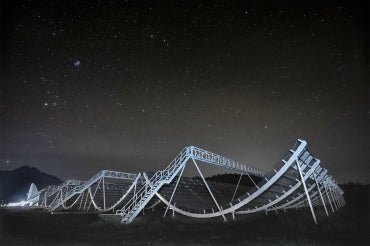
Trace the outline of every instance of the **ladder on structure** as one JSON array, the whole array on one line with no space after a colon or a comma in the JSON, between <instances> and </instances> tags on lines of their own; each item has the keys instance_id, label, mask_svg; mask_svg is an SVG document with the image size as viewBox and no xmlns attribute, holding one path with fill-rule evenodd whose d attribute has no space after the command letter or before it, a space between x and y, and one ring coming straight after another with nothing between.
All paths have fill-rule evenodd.
<instances>
[{"instance_id":1,"label":"ladder on structure","mask_svg":"<svg viewBox=\"0 0 370 246\"><path fill-rule=\"evenodd\" d=\"M209 164L245 173L249 173L266 179L266 173L258 169L249 167L227 158L193 146L190 146L183 149L168 166L164 170L158 171L149 179L146 179L145 183L125 205L122 209L116 211L116 214L122 216L121 223L131 223L132 221L146 205L157 192L164 184L169 184L185 165L187 161L191 158L202 161Z\"/></svg>"},{"instance_id":2,"label":"ladder on structure","mask_svg":"<svg viewBox=\"0 0 370 246\"><path fill-rule=\"evenodd\" d=\"M175 158L164 170L158 171L146 182L126 204L122 209L116 211L116 214L122 216L121 223L130 223L139 213L146 205L161 187L165 184L169 184L184 166L188 160L190 156L190 148L188 147L182 150Z\"/></svg>"}]
</instances>

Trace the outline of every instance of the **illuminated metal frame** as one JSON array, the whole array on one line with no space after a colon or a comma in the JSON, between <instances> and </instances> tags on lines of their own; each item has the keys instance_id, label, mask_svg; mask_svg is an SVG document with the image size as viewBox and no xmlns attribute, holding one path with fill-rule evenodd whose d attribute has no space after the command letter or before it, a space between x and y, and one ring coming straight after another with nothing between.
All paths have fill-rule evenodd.
<instances>
[{"instance_id":1,"label":"illuminated metal frame","mask_svg":"<svg viewBox=\"0 0 370 246\"><path fill-rule=\"evenodd\" d=\"M306 141L298 139L288 153L271 172L267 173L232 160L217 154L192 146L184 148L165 169L157 171L149 178L145 172L136 174L103 170L86 181L69 180L57 187L48 187L37 205L46 207L51 212L61 209L69 209L76 206L80 210L88 211L92 204L97 211L104 213L114 210L114 216L120 216L122 223L131 223L155 195L166 205L164 215L165 217L169 209L182 215L197 218L209 218L221 216L226 222L228 213L235 219L235 214L243 214L274 211L309 207L315 224L317 221L314 207L323 206L326 213L329 217L327 204L334 213L346 204L343 197L343 192L333 178L329 175L327 170L320 166L320 160L313 157L308 150ZM189 160L193 163L216 207L202 213L185 210L172 202L176 193L178 185ZM197 161L241 173L232 198L228 206L222 207L214 196L199 167ZM106 207L106 189L105 178L128 180L131 184L118 200L112 206ZM255 187L250 190L243 196L234 199L240 183L242 176L248 176L251 180ZM177 176L174 188L168 201L161 193L161 189L164 185L172 183ZM103 206L99 206L94 199L97 189L102 189L103 195ZM249 205L258 198L264 202L253 207ZM251 175L259 177L263 180L256 184ZM96 185L95 191L91 190L93 185ZM290 183L283 182L285 178ZM91 201L87 204L88 196ZM66 206L67 200L71 204ZM265 195L270 193L276 196ZM84 196L86 201L83 206ZM157 206L158 202L151 207ZM121 206L120 210L115 208Z\"/></svg>"}]
</instances>

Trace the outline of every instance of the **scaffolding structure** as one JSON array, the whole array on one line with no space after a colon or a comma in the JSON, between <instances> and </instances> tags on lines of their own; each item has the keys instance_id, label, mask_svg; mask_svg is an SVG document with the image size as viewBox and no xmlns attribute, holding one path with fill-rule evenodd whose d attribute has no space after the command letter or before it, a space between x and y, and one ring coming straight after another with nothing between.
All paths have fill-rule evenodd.
<instances>
[{"instance_id":1,"label":"scaffolding structure","mask_svg":"<svg viewBox=\"0 0 370 246\"><path fill-rule=\"evenodd\" d=\"M345 205L342 190L325 168L321 166L320 160L314 157L308 150L306 141L298 139L282 160L269 173L237 162L217 154L192 146L184 148L165 169L156 172L128 173L105 170L101 171L86 181L68 180L58 186L49 186L38 192L33 186L32 194L28 194L29 206L42 207L53 213L60 211L78 211L99 213L103 216L113 216L120 219L121 223L131 223L145 209L152 209L164 203L164 217L171 209L172 215L176 213L195 218L207 218L220 217L224 220L235 219L236 215L260 212L283 211L290 209L309 208L313 218L314 223L318 223L314 207L322 206L328 217L330 212L335 212ZM202 172L199 163L216 166L231 171L240 175L236 185L207 181ZM189 165L193 165L198 174L198 178L188 178L183 176L184 171ZM242 186L242 178L247 179L252 183L253 187Z\"/></svg>"}]
</instances>

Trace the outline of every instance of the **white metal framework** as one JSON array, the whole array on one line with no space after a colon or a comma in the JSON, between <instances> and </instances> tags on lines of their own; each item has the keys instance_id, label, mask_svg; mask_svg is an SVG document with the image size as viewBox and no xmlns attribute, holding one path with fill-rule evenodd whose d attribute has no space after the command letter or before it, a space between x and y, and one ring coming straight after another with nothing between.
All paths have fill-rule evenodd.
<instances>
[{"instance_id":1,"label":"white metal framework","mask_svg":"<svg viewBox=\"0 0 370 246\"><path fill-rule=\"evenodd\" d=\"M221 216L226 222L230 217L235 220L235 215L259 212L265 212L309 207L315 224L317 220L314 207L322 206L329 217L329 208L333 212L345 205L343 192L336 182L320 164L320 160L311 155L307 148L306 141L298 139L283 159L275 166L271 172L264 172L258 169L250 167L214 153L192 146L184 148L165 169L152 173L140 173L136 174L103 170L86 181L69 180L58 186L50 186L34 194L31 205L45 207L51 212L62 210L70 210L96 212L113 216L119 217L122 223L131 223L145 207L154 209L162 201L165 205L164 217L169 209L182 215L197 218L209 218ZM198 162L227 169L240 174L239 179L236 186L207 181L200 168ZM201 178L195 179L183 178L184 169L189 165L193 165ZM242 177L247 177L252 183L254 187L244 187L241 183ZM116 179L115 183L106 180ZM198 202L194 198L199 198ZM211 198L207 201L206 197Z\"/></svg>"}]
</instances>

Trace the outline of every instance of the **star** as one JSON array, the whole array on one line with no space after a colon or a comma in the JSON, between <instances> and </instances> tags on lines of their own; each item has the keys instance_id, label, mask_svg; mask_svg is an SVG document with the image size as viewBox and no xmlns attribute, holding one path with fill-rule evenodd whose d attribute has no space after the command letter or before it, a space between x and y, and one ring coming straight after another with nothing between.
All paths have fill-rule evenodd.
<instances>
[{"instance_id":1,"label":"star","mask_svg":"<svg viewBox=\"0 0 370 246\"><path fill-rule=\"evenodd\" d=\"M164 160L186 145L196 144L207 149L237 158L239 146L264 151L264 143L273 142L271 153L261 157L259 163L274 163L274 151L289 144L297 137L308 137L316 143L316 149L323 149L333 139L346 139L346 145L337 140L334 153L344 151L352 156L360 179L365 180L363 167L368 159L366 134L356 134L368 132L366 121L370 116L368 105L366 55L363 49L368 42L368 33L362 12L352 11L360 9L359 3L324 4L323 8L316 7L311 9L281 4L277 7L251 4L240 6L234 4L194 3L181 4L149 3L144 6L133 1L129 4L112 3L102 6L101 1L94 1L88 6L67 5L60 1L53 1L52 5L23 4L21 0L4 3L10 11L4 12L3 58L1 64L5 85L0 91L2 116L0 144L4 163L8 159L16 166L24 159L31 165L59 170L56 174L65 179L79 172L87 176L101 167L101 159L110 160L107 168L125 171L134 171L163 169L162 163L142 162L140 166L123 168L118 163L130 163L141 155L148 160L152 158L149 154L151 148L158 148L166 142L167 146L157 153L159 159ZM334 154L331 159L325 156L334 170L343 171L342 180L351 178L344 171L345 161ZM57 154L50 165L49 145ZM78 163L74 169L62 168L70 163ZM171 21L162 13L169 13L177 17ZM127 132L121 141L118 135L123 129ZM16 7L18 2L28 10ZM308 7L312 3L302 3Z\"/></svg>"},{"instance_id":2,"label":"star","mask_svg":"<svg viewBox=\"0 0 370 246\"><path fill-rule=\"evenodd\" d=\"M80 68L81 62L78 60L77 60L74 62L74 66L78 68L79 66Z\"/></svg>"}]
</instances>

